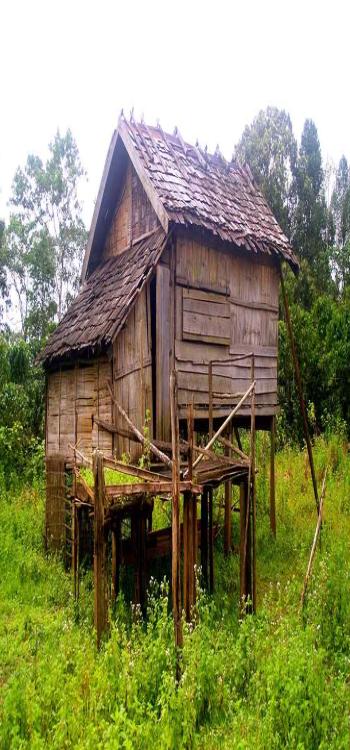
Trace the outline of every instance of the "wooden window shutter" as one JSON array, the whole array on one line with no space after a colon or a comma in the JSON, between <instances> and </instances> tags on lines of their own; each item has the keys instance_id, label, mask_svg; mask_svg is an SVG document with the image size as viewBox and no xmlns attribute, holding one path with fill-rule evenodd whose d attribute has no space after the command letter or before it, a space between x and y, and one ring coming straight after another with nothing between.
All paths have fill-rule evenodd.
<instances>
[{"instance_id":1,"label":"wooden window shutter","mask_svg":"<svg viewBox=\"0 0 350 750\"><path fill-rule=\"evenodd\" d=\"M230 344L231 337L230 307L228 298L224 295L213 293L191 288L183 288L182 293L182 332L184 340L204 342L219 344L226 346Z\"/></svg>"}]
</instances>

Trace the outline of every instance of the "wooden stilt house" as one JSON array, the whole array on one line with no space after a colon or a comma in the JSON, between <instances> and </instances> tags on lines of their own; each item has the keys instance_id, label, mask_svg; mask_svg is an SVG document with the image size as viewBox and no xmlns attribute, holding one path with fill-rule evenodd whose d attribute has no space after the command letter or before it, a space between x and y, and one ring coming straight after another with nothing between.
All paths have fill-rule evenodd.
<instances>
[{"instance_id":1,"label":"wooden stilt house","mask_svg":"<svg viewBox=\"0 0 350 750\"><path fill-rule=\"evenodd\" d=\"M143 448L134 439L112 396L141 432L147 418L152 440L171 442L170 393L170 372L177 372L177 405L181 431L186 424L189 404L193 404L195 432L210 433L229 414L254 377L255 383L255 428L271 429L277 408L277 334L280 267L284 259L295 271L299 265L287 240L247 168L225 160L218 150L213 154L185 142L177 128L171 136L158 127L152 127L121 117L109 148L84 258L81 290L47 344L41 358L47 374L46 435L46 461L70 462L76 445L86 457L97 447L107 457L128 455L134 463ZM61 539L63 513L51 508L47 516L47 536L54 541ZM233 427L250 426L251 404L246 400L234 415Z\"/></svg>"}]
</instances>

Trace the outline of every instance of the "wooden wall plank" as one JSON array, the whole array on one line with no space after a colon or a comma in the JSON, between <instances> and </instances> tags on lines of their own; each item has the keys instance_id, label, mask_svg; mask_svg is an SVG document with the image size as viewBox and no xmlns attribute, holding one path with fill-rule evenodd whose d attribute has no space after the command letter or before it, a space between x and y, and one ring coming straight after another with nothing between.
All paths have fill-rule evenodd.
<instances>
[{"instance_id":1,"label":"wooden wall plank","mask_svg":"<svg viewBox=\"0 0 350 750\"><path fill-rule=\"evenodd\" d=\"M142 431L145 423L145 415L147 409L151 414L150 433L152 435L152 380L151 357L151 324L149 312L149 303L150 285L147 284L139 296L129 316L123 329L118 336L114 344L113 351L114 391L117 400L137 427ZM116 452L118 457L122 456L124 453L129 454L132 460L137 460L142 452L142 447L136 443L118 435L115 441ZM115 416L116 422L125 430L125 425L121 417Z\"/></svg>"},{"instance_id":2,"label":"wooden wall plank","mask_svg":"<svg viewBox=\"0 0 350 750\"><path fill-rule=\"evenodd\" d=\"M159 263L156 273L156 435L157 439L169 441L171 436L170 417L170 393L169 389L170 377L170 350L171 346L170 337L170 271L169 267Z\"/></svg>"},{"instance_id":3,"label":"wooden wall plank","mask_svg":"<svg viewBox=\"0 0 350 750\"><path fill-rule=\"evenodd\" d=\"M245 258L234 253L210 248L184 236L177 238L176 265L176 290L177 312L175 352L179 381L179 405L183 406L193 400L197 411L206 416L205 409L209 399L206 373L210 359L224 360L236 355L255 353L255 374L257 382L256 409L259 414L275 414L277 402L277 338L279 278L277 269L269 259L262 260ZM250 380L250 358L224 369L217 364L213 365L214 379L214 391L221 393L228 392L245 391ZM229 402L226 411L217 397L214 401L214 417L229 412ZM220 300L224 298L229 310L229 318L220 318ZM240 414L246 414L248 407L243 405Z\"/></svg>"}]
</instances>

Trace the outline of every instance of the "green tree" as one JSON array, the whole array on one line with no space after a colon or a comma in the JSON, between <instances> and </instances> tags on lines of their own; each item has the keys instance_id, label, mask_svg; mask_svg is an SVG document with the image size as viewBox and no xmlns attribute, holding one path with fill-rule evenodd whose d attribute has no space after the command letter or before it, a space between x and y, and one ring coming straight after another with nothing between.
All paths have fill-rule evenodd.
<instances>
[{"instance_id":1,"label":"green tree","mask_svg":"<svg viewBox=\"0 0 350 750\"><path fill-rule=\"evenodd\" d=\"M37 156L30 155L24 168L18 168L13 181L11 203L13 209L6 234L7 266L11 283L17 296L23 334L27 336L44 336L51 322L61 318L77 290L83 250L86 240L86 232L81 216L81 205L78 198L78 186L85 173L82 168L76 143L69 129L63 137L58 131L49 148L49 157L45 163Z\"/></svg>"},{"instance_id":2,"label":"green tree","mask_svg":"<svg viewBox=\"0 0 350 750\"><path fill-rule=\"evenodd\" d=\"M235 155L239 161L248 163L257 182L260 186L276 218L289 237L294 201L293 188L297 154L297 144L293 132L291 120L289 114L282 110L270 106L266 110L261 110L250 126L246 126L241 138L235 149Z\"/></svg>"},{"instance_id":3,"label":"green tree","mask_svg":"<svg viewBox=\"0 0 350 750\"><path fill-rule=\"evenodd\" d=\"M334 227L334 239L335 241L332 255L333 265L333 269L337 283L339 292L343 292L345 288L350 282L350 172L347 160L343 155L340 160L336 174L335 184L331 199L330 210Z\"/></svg>"},{"instance_id":4,"label":"green tree","mask_svg":"<svg viewBox=\"0 0 350 750\"><path fill-rule=\"evenodd\" d=\"M322 291L327 291L331 281L329 247L329 218L324 189L324 176L321 151L316 127L312 120L306 120L304 126L299 150L295 177L296 207L294 215L292 239L293 243L301 258L309 263L317 283L317 288Z\"/></svg>"},{"instance_id":5,"label":"green tree","mask_svg":"<svg viewBox=\"0 0 350 750\"><path fill-rule=\"evenodd\" d=\"M6 275L6 263L5 236L5 223L0 220L0 323L3 313L4 305L8 300L7 278Z\"/></svg>"}]
</instances>

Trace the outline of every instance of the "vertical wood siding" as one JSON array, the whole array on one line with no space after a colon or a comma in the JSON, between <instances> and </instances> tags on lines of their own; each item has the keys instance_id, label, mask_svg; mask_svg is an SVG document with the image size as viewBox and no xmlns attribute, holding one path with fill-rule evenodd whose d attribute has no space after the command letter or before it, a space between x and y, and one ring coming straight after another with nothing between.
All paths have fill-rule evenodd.
<instances>
[{"instance_id":1,"label":"vertical wood siding","mask_svg":"<svg viewBox=\"0 0 350 750\"><path fill-rule=\"evenodd\" d=\"M116 339L113 353L114 387L116 398L136 426L142 431L145 423L146 410L149 410L151 417L150 430L152 434L152 379L151 354L150 287L148 283L139 296L127 320L125 326ZM117 435L116 444L116 450L118 457L127 452L133 461L141 455L142 449L138 444ZM115 415L116 421L124 430L128 428L121 416Z\"/></svg>"},{"instance_id":2,"label":"vertical wood siding","mask_svg":"<svg viewBox=\"0 0 350 750\"><path fill-rule=\"evenodd\" d=\"M107 236L103 253L103 259L114 256L119 254L129 247L134 242L145 234L154 229L159 225L158 219L134 169L130 161L128 161L123 185L116 204L114 216Z\"/></svg>"},{"instance_id":3,"label":"vertical wood siding","mask_svg":"<svg viewBox=\"0 0 350 750\"><path fill-rule=\"evenodd\" d=\"M80 450L89 457L95 447L100 447L106 455L111 455L113 451L113 442L112 435L93 423L92 417L96 416L108 422L112 422L112 406L107 387L107 380L112 378L112 368L111 363L105 356L85 364L81 363L71 368L63 368L48 375L47 410L46 438L47 442L47 456L59 455L68 458L72 455L68 445L77 443Z\"/></svg>"}]
</instances>

